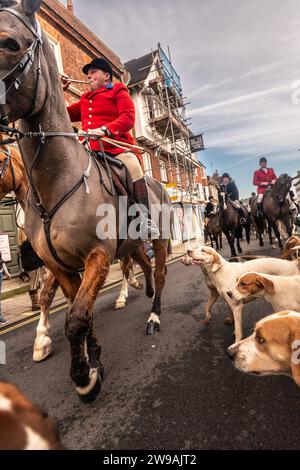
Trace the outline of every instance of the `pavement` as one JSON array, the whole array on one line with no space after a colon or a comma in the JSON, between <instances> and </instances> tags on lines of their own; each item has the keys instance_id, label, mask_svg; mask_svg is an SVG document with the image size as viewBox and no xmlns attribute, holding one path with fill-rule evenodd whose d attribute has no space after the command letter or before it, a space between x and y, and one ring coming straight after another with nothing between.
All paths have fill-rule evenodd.
<instances>
[{"instance_id":1,"label":"pavement","mask_svg":"<svg viewBox=\"0 0 300 470\"><path fill-rule=\"evenodd\" d=\"M106 370L101 391L95 402L85 405L79 401L69 375L70 363L69 344L63 333L66 309L50 316L53 346L52 356L40 364L32 363L32 347L35 335L36 321L0 335L0 340L6 343L6 365L0 366L1 379L13 382L31 399L48 412L58 425L63 444L69 449L154 450L176 449L181 450L252 449L300 449L300 390L291 378L282 376L259 377L242 374L234 368L226 353L227 347L233 343L233 327L223 324L228 312L226 304L220 300L213 307L212 322L208 325L203 325L204 307L208 294L199 266L184 266L178 259L169 264L166 284L162 298L161 331L153 336L146 336L146 323L151 311L151 301L142 292L130 288L127 308L115 312L113 307L119 288L115 286L101 294L95 303L94 326L102 348L101 358ZM244 307L244 333L247 337L253 330L255 322L272 311L271 306L260 298ZM255 239L250 245L252 253L279 255L279 250L259 249ZM221 255L228 257L229 251L226 245ZM245 241L241 245L246 252Z\"/></svg>"},{"instance_id":2,"label":"pavement","mask_svg":"<svg viewBox=\"0 0 300 470\"><path fill-rule=\"evenodd\" d=\"M2 293L0 295L2 312L7 323L0 325L0 331L9 328L14 325L36 317L40 312L31 312L31 301L28 293L29 289L29 283L24 283L18 278L11 278L13 279L3 281ZM121 271L118 263L111 265L109 274L105 284L104 288L110 287L121 283L122 279L122 271ZM183 244L174 246L172 248L172 254L169 259L170 261L184 255L188 247L197 247L201 242L193 240L189 243L187 242ZM53 301L51 311L53 312L66 305L65 299L61 290L59 288ZM135 273L137 276L142 274L140 267L136 265L135 269Z\"/></svg>"}]
</instances>

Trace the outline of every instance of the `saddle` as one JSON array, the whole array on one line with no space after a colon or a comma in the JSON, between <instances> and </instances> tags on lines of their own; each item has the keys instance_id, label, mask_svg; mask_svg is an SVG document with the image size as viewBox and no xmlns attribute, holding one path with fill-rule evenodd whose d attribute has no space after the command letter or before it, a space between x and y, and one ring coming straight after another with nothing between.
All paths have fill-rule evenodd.
<instances>
[{"instance_id":1,"label":"saddle","mask_svg":"<svg viewBox=\"0 0 300 470\"><path fill-rule=\"evenodd\" d=\"M93 152L92 154L100 175L100 183L104 185L104 180L102 174L103 169L107 174L110 181L112 187L111 189L121 196L127 196L130 200L134 201L133 192L133 183L132 178L125 164L119 160L115 158L110 156L106 153L98 152Z\"/></svg>"}]
</instances>

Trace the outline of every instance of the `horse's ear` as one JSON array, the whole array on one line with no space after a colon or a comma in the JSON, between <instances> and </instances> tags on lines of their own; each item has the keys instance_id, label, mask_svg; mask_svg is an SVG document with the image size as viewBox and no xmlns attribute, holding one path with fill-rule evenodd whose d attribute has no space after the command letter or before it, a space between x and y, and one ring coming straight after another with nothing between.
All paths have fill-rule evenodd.
<instances>
[{"instance_id":1,"label":"horse's ear","mask_svg":"<svg viewBox=\"0 0 300 470\"><path fill-rule=\"evenodd\" d=\"M41 6L42 2L42 0L22 0L21 2L21 6L26 15L31 16L32 16L37 12L38 12Z\"/></svg>"}]
</instances>

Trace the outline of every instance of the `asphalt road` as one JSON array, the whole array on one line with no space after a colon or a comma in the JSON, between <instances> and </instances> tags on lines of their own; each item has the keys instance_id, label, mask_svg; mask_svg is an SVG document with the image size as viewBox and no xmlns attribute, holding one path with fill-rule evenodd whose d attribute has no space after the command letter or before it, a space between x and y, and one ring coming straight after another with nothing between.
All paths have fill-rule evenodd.
<instances>
[{"instance_id":1,"label":"asphalt road","mask_svg":"<svg viewBox=\"0 0 300 470\"><path fill-rule=\"evenodd\" d=\"M70 449L185 449L300 449L300 391L291 379L284 377L258 377L244 375L235 370L226 354L226 349L233 341L233 328L224 324L224 319L228 313L226 305L220 299L214 306L212 323L205 327L201 322L207 294L200 269L195 266L186 267L177 261L169 266L167 282L163 298L162 327L161 332L152 337L147 337L145 331L151 303L142 292L131 289L127 308L121 311L114 311L113 307L118 287L106 292L97 300L95 311L95 324L103 349L102 358L105 368L105 377L100 395L94 403L86 406L79 401L69 377L69 349L67 341L63 334L64 314L59 312L51 317L54 351L52 357L40 364L32 363L32 348L36 323L28 325L1 337L7 344L7 365L0 368L1 379L13 381L32 399L45 409L58 423L64 445ZM245 307L245 331L248 336L258 318L271 312L271 307L263 301L255 301Z\"/></svg>"}]
</instances>

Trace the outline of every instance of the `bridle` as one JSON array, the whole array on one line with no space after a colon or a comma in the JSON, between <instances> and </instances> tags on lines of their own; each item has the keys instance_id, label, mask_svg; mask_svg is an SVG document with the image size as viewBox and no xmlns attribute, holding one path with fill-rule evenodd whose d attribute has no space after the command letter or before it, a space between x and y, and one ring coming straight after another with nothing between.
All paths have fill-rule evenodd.
<instances>
[{"instance_id":1,"label":"bridle","mask_svg":"<svg viewBox=\"0 0 300 470\"><path fill-rule=\"evenodd\" d=\"M10 71L0 78L0 79L5 85L5 94L0 96L0 123L7 126L9 122L8 117L3 104L3 99L11 92L18 91L26 76L33 65L36 53L38 57L37 74L34 93L33 97L33 101L31 109L28 115L23 118L29 118L35 113L38 103L37 99L38 89L41 72L40 50L42 43L41 25L36 19L36 30L26 17L17 11L11 8L0 8L0 12L7 12L13 15L21 21L33 35L34 39L22 58Z\"/></svg>"}]
</instances>

